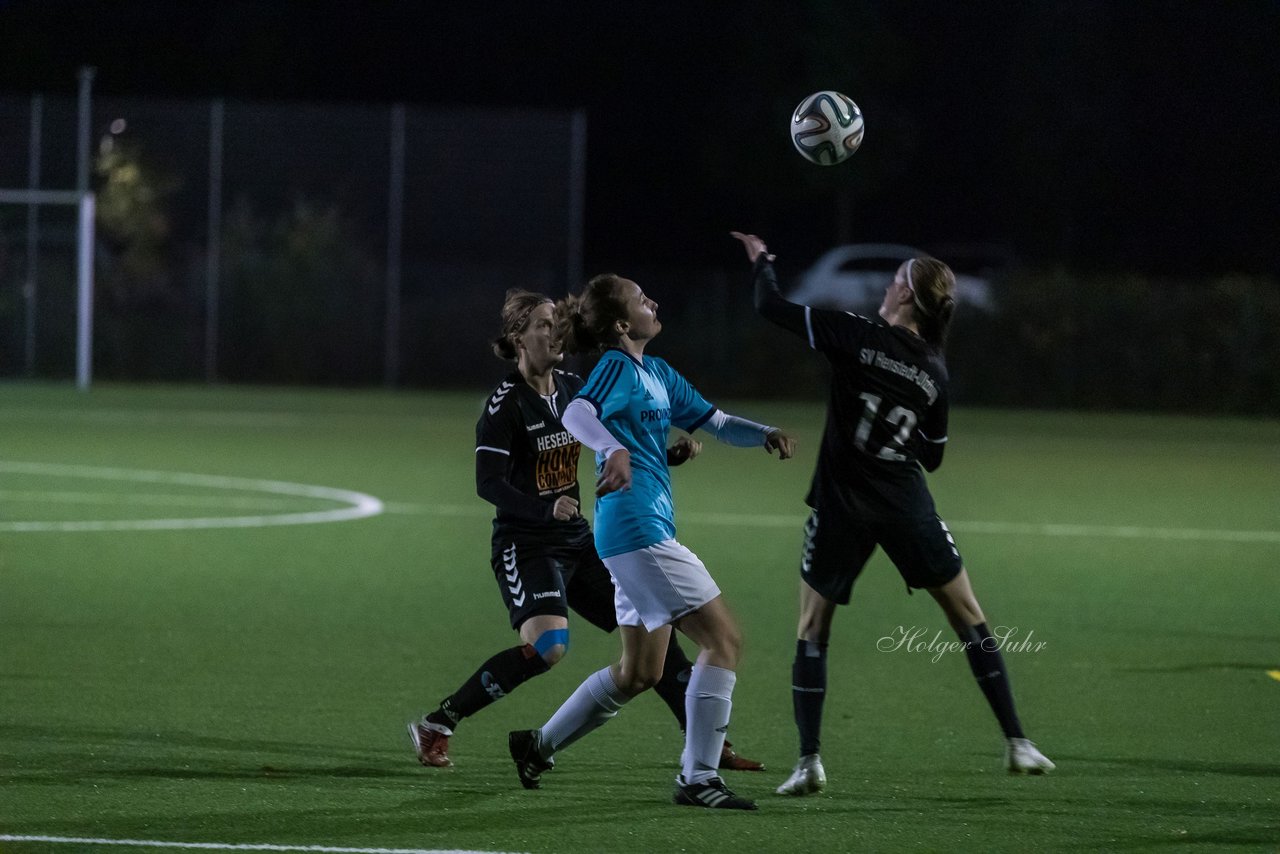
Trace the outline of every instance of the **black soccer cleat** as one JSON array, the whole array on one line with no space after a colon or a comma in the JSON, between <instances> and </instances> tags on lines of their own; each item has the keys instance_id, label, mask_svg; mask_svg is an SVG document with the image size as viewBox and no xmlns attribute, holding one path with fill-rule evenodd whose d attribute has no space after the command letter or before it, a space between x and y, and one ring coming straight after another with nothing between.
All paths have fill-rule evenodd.
<instances>
[{"instance_id":1,"label":"black soccer cleat","mask_svg":"<svg viewBox=\"0 0 1280 854\"><path fill-rule=\"evenodd\" d=\"M509 733L509 750L516 767L519 778L525 789L540 789L540 778L541 774L554 768L554 758L543 759L538 751L539 739L538 730L518 730Z\"/></svg>"},{"instance_id":2,"label":"black soccer cleat","mask_svg":"<svg viewBox=\"0 0 1280 854\"><path fill-rule=\"evenodd\" d=\"M673 800L675 804L681 805L718 809L758 810L755 802L738 796L727 788L723 780L717 776L702 783L682 784L678 778Z\"/></svg>"}]
</instances>

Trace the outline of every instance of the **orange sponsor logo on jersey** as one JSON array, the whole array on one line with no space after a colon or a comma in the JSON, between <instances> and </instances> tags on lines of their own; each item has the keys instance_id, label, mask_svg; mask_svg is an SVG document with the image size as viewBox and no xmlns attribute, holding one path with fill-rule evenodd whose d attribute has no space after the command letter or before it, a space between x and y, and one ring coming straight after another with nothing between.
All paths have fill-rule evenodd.
<instances>
[{"instance_id":1,"label":"orange sponsor logo on jersey","mask_svg":"<svg viewBox=\"0 0 1280 854\"><path fill-rule=\"evenodd\" d=\"M537 488L541 492L560 490L574 484L577 479L577 467L581 446L577 441L544 451L537 455L535 468Z\"/></svg>"}]
</instances>

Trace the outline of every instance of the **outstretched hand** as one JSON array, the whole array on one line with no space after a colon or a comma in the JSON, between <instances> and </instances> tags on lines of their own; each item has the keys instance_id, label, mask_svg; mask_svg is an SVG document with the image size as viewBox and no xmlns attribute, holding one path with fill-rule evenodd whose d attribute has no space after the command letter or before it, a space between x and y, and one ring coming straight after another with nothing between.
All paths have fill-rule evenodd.
<instances>
[{"instance_id":1,"label":"outstretched hand","mask_svg":"<svg viewBox=\"0 0 1280 854\"><path fill-rule=\"evenodd\" d=\"M753 234L746 234L731 230L730 235L744 244L749 261L754 264L761 254L765 255L766 259L770 261L775 260L776 256L768 253L767 247L761 238Z\"/></svg>"},{"instance_id":2,"label":"outstretched hand","mask_svg":"<svg viewBox=\"0 0 1280 854\"><path fill-rule=\"evenodd\" d=\"M598 498L615 491L630 489L632 478L629 450L623 449L614 452L606 460L603 466L601 474L597 481L595 494Z\"/></svg>"},{"instance_id":3,"label":"outstretched hand","mask_svg":"<svg viewBox=\"0 0 1280 854\"><path fill-rule=\"evenodd\" d=\"M794 456L796 440L780 429L774 429L766 435L765 448L771 454L777 449L780 460L786 460Z\"/></svg>"}]
</instances>

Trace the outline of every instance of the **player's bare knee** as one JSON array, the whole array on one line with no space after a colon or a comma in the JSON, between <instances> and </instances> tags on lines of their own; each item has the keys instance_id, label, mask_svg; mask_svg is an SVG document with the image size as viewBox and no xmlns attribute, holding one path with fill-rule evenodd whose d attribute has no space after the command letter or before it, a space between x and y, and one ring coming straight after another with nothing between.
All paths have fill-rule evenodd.
<instances>
[{"instance_id":1,"label":"player's bare knee","mask_svg":"<svg viewBox=\"0 0 1280 854\"><path fill-rule=\"evenodd\" d=\"M797 638L803 640L811 642L825 644L829 642L830 632L830 622L822 618L820 614L806 611L801 613L797 628Z\"/></svg>"},{"instance_id":2,"label":"player's bare knee","mask_svg":"<svg viewBox=\"0 0 1280 854\"><path fill-rule=\"evenodd\" d=\"M742 656L744 645L744 637L740 629L735 626L732 631L728 633L725 639L726 654L735 669Z\"/></svg>"},{"instance_id":3,"label":"player's bare knee","mask_svg":"<svg viewBox=\"0 0 1280 854\"><path fill-rule=\"evenodd\" d=\"M743 645L743 636L736 624L723 630L716 635L711 644L704 648L708 662L727 669L736 670L742 655Z\"/></svg>"},{"instance_id":4,"label":"player's bare knee","mask_svg":"<svg viewBox=\"0 0 1280 854\"><path fill-rule=\"evenodd\" d=\"M619 669L618 677L614 679L618 688L624 693L633 697L653 687L660 680L662 673L661 668L656 669L631 666L624 666Z\"/></svg>"},{"instance_id":5,"label":"player's bare knee","mask_svg":"<svg viewBox=\"0 0 1280 854\"><path fill-rule=\"evenodd\" d=\"M657 684L660 678L660 674L648 673L637 675L631 685L631 692L633 695L641 693L650 689Z\"/></svg>"}]
</instances>

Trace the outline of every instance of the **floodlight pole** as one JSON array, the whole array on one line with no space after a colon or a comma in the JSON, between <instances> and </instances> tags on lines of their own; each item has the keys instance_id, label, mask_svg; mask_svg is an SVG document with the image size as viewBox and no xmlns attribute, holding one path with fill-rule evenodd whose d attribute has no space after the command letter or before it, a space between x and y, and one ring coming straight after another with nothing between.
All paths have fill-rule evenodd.
<instances>
[{"instance_id":1,"label":"floodlight pole","mask_svg":"<svg viewBox=\"0 0 1280 854\"><path fill-rule=\"evenodd\" d=\"M207 223L205 341L205 379L209 384L217 381L219 323L222 210L224 103L221 99L215 99L210 106L209 173L209 189Z\"/></svg>"},{"instance_id":2,"label":"floodlight pole","mask_svg":"<svg viewBox=\"0 0 1280 854\"><path fill-rule=\"evenodd\" d=\"M92 83L96 72L95 68L84 66L79 71L78 113L77 192L84 193L89 191L91 124L92 126L91 99Z\"/></svg>"},{"instance_id":3,"label":"floodlight pole","mask_svg":"<svg viewBox=\"0 0 1280 854\"><path fill-rule=\"evenodd\" d=\"M25 376L34 377L38 289L38 270L39 206L33 202L28 205L27 224L27 278L24 291L25 301L25 329L24 360ZM43 116L43 96L35 93L31 101L31 120L29 138L28 189L35 190L39 188L41 177L42 130Z\"/></svg>"},{"instance_id":4,"label":"floodlight pole","mask_svg":"<svg viewBox=\"0 0 1280 854\"><path fill-rule=\"evenodd\" d=\"M384 334L384 383L389 389L398 386L400 373L400 332L402 324L401 308L403 220L406 134L406 107L402 104L394 104L391 109L390 122L390 164L388 190L388 229Z\"/></svg>"},{"instance_id":5,"label":"floodlight pole","mask_svg":"<svg viewBox=\"0 0 1280 854\"><path fill-rule=\"evenodd\" d=\"M576 290L582 286L585 206L587 123L585 112L578 110L573 113L571 123L569 186L568 208L567 275L569 289Z\"/></svg>"},{"instance_id":6,"label":"floodlight pole","mask_svg":"<svg viewBox=\"0 0 1280 854\"><path fill-rule=\"evenodd\" d=\"M93 269L94 248L93 243L95 208L95 198L92 193L86 192L79 195L79 231L77 277L78 289L77 344L77 388L81 391L87 391L90 387L92 375L92 333L94 284Z\"/></svg>"},{"instance_id":7,"label":"floodlight pole","mask_svg":"<svg viewBox=\"0 0 1280 854\"><path fill-rule=\"evenodd\" d=\"M91 383L92 361L93 248L92 243L95 202L90 190L90 151L92 116L91 103L92 84L96 71L94 67L84 66L79 69L77 188L79 209L78 282L77 351L77 389L87 392Z\"/></svg>"}]
</instances>

